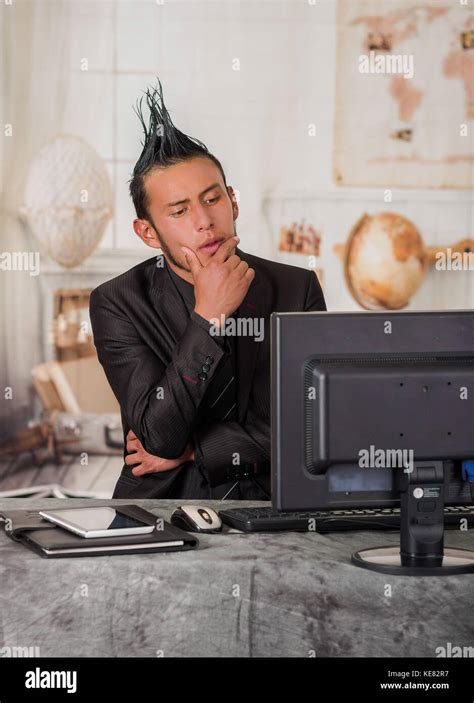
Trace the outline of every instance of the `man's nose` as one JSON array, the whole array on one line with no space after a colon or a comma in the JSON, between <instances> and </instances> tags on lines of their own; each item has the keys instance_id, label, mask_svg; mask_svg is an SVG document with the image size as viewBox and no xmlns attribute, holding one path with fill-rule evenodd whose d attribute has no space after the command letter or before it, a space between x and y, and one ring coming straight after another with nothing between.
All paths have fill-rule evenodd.
<instances>
[{"instance_id":1,"label":"man's nose","mask_svg":"<svg viewBox=\"0 0 474 703\"><path fill-rule=\"evenodd\" d=\"M193 210L191 215L194 228L198 231L206 230L212 227L212 219L208 210L201 205L197 205Z\"/></svg>"}]
</instances>

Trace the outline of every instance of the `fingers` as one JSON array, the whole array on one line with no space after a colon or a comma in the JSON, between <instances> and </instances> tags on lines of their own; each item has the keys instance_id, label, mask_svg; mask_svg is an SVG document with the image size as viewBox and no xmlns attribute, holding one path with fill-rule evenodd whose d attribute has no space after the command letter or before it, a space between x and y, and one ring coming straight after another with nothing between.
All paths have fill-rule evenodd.
<instances>
[{"instance_id":1,"label":"fingers","mask_svg":"<svg viewBox=\"0 0 474 703\"><path fill-rule=\"evenodd\" d=\"M244 278L250 282L254 279L255 275L255 270L251 268L249 268L245 273Z\"/></svg>"},{"instance_id":2,"label":"fingers","mask_svg":"<svg viewBox=\"0 0 474 703\"><path fill-rule=\"evenodd\" d=\"M197 277L196 276L203 267L195 251L188 247L181 247L186 260L190 268L194 278Z\"/></svg>"},{"instance_id":3,"label":"fingers","mask_svg":"<svg viewBox=\"0 0 474 703\"><path fill-rule=\"evenodd\" d=\"M221 263L225 261L231 256L233 251L237 245L238 241L240 241L237 236L233 236L225 241L218 249L214 255L212 261L222 262Z\"/></svg>"},{"instance_id":4,"label":"fingers","mask_svg":"<svg viewBox=\"0 0 474 703\"><path fill-rule=\"evenodd\" d=\"M132 469L132 474L135 476L141 476L150 473L156 473L155 469L146 468L145 464L140 464L140 466L138 466Z\"/></svg>"},{"instance_id":5,"label":"fingers","mask_svg":"<svg viewBox=\"0 0 474 703\"><path fill-rule=\"evenodd\" d=\"M236 273L239 274L240 278L246 278L246 280L252 281L255 275L254 269L250 268L248 263L244 261L236 255L229 258L224 264L231 270L235 270Z\"/></svg>"},{"instance_id":6,"label":"fingers","mask_svg":"<svg viewBox=\"0 0 474 703\"><path fill-rule=\"evenodd\" d=\"M127 435L127 440L137 439L137 437L133 431L131 430L130 429Z\"/></svg>"},{"instance_id":7,"label":"fingers","mask_svg":"<svg viewBox=\"0 0 474 703\"><path fill-rule=\"evenodd\" d=\"M127 454L124 460L126 465L132 467L132 474L135 476L141 476L146 474L155 473L171 470L177 468L190 459L188 455L184 455L177 459L167 459L153 455L145 451L141 443L138 439L131 439L127 441L127 451L132 453ZM133 433L128 433L126 437L132 436L137 437ZM192 448L191 442L185 450Z\"/></svg>"},{"instance_id":8,"label":"fingers","mask_svg":"<svg viewBox=\"0 0 474 703\"><path fill-rule=\"evenodd\" d=\"M142 463L143 457L137 452L129 454L125 457L125 463L129 466L131 466Z\"/></svg>"},{"instance_id":9,"label":"fingers","mask_svg":"<svg viewBox=\"0 0 474 703\"><path fill-rule=\"evenodd\" d=\"M170 460L154 457L152 461L145 459L141 461L139 466L135 466L132 470L132 474L135 476L141 476L147 474L158 473L167 471L178 468L180 466L184 463L182 460Z\"/></svg>"},{"instance_id":10,"label":"fingers","mask_svg":"<svg viewBox=\"0 0 474 703\"><path fill-rule=\"evenodd\" d=\"M143 448L139 440L131 440L133 441L128 441L126 444L126 449L128 453L135 453L139 451L143 450Z\"/></svg>"},{"instance_id":11,"label":"fingers","mask_svg":"<svg viewBox=\"0 0 474 703\"><path fill-rule=\"evenodd\" d=\"M242 260L241 259L236 268L236 272L240 274L243 278L249 267L248 263Z\"/></svg>"},{"instance_id":12,"label":"fingers","mask_svg":"<svg viewBox=\"0 0 474 703\"><path fill-rule=\"evenodd\" d=\"M234 254L229 257L224 263L224 264L227 268L231 270L236 269L241 262L242 261L238 255Z\"/></svg>"}]
</instances>

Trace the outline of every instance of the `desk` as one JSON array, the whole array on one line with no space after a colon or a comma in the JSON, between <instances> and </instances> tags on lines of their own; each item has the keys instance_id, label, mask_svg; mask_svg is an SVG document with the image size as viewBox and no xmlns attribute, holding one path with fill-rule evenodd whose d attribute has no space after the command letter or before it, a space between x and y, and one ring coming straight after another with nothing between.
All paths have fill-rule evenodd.
<instances>
[{"instance_id":1,"label":"desk","mask_svg":"<svg viewBox=\"0 0 474 703\"><path fill-rule=\"evenodd\" d=\"M1 532L0 537L0 646L39 647L39 656L194 656L282 656L307 657L313 650L318 657L335 656L433 657L438 646L472 646L474 642L474 585L472 576L427 577L421 578L383 575L351 566L350 554L360 548L398 543L398 533L358 532L323 535L312 533L282 533L248 534L236 532L201 536L199 549L180 553L60 559L43 559ZM3 499L0 508L28 509L111 504L111 500ZM141 500L135 502L168 520L173 508L186 501ZM474 548L473 533L447 532L446 545ZM215 508L240 506L239 502L206 501ZM115 505L130 502L116 499ZM265 505L248 501L247 505Z\"/></svg>"}]
</instances>

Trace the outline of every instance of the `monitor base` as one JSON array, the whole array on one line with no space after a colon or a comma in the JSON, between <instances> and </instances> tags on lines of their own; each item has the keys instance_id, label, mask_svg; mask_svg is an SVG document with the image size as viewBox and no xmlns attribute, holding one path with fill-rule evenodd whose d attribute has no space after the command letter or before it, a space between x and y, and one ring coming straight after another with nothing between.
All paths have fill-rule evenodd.
<instances>
[{"instance_id":1,"label":"monitor base","mask_svg":"<svg viewBox=\"0 0 474 703\"><path fill-rule=\"evenodd\" d=\"M474 550L445 548L441 566L424 567L410 566L402 566L400 556L400 547L388 546L361 550L352 554L351 563L356 566L378 572L388 574L414 576L441 576L459 574L474 573Z\"/></svg>"}]
</instances>

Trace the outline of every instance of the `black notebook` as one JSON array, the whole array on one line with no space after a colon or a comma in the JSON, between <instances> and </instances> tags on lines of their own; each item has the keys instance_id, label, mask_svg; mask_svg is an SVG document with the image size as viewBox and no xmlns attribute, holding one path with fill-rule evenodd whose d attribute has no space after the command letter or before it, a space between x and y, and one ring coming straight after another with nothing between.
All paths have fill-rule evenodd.
<instances>
[{"instance_id":1,"label":"black notebook","mask_svg":"<svg viewBox=\"0 0 474 703\"><path fill-rule=\"evenodd\" d=\"M155 526L154 530L147 534L106 537L84 538L49 522L41 517L38 510L0 510L0 520L4 521L5 532L12 539L30 548L44 558L50 558L112 555L118 553L123 554L180 551L195 548L198 544L198 538L174 526L141 507L133 504L119 505L121 512Z\"/></svg>"}]
</instances>

